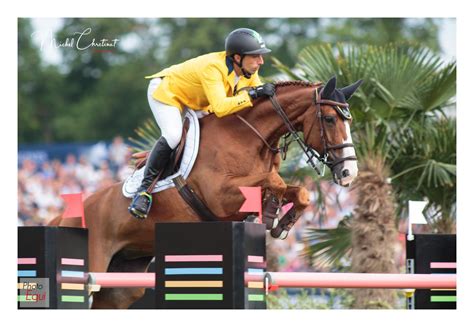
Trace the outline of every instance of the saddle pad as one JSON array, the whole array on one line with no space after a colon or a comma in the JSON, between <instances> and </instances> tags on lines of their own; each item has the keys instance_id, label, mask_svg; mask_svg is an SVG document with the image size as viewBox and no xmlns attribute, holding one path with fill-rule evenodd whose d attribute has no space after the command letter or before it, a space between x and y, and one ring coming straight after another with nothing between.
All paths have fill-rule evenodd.
<instances>
[{"instance_id":1,"label":"saddle pad","mask_svg":"<svg viewBox=\"0 0 474 327\"><path fill-rule=\"evenodd\" d=\"M186 180L190 173L195 162L198 153L200 136L200 131L198 118L194 110L186 110L185 117L188 117L190 124L187 135L186 142L180 167L177 173L169 176L165 179L158 182L155 186L153 193L156 193L170 188L175 187L174 182L171 180L180 174ZM132 198L141 184L144 174L145 167L143 167L136 171L124 181L122 189L123 195L128 198Z\"/></svg>"}]
</instances>

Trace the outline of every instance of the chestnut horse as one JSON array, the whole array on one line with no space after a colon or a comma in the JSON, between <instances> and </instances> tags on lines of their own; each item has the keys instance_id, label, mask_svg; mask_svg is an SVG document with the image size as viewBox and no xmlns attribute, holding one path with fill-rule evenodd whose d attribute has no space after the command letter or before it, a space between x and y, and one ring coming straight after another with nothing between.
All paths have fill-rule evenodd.
<instances>
[{"instance_id":1,"label":"chestnut horse","mask_svg":"<svg viewBox=\"0 0 474 327\"><path fill-rule=\"evenodd\" d=\"M275 150L279 144L280 137L288 133L288 129L302 132L305 138L296 140L314 154L316 150L321 155L320 159L330 167L335 181L342 186L348 186L358 173L354 149L351 141L349 125L351 121L347 101L361 83L356 83L341 89L336 89L336 81L333 77L326 85L297 81L276 83L276 99L287 116L287 121L279 115L268 98L257 99L253 107L223 118L209 115L200 120L201 127L200 148L195 164L187 182L212 212L223 221L243 221L248 214L238 212L245 199L239 190L239 186L261 186L266 194L271 194L280 207L282 203L293 202L294 215L286 225L279 224L272 232L272 236L281 237L284 230L284 237L309 203L308 191L301 186L287 185L278 173L281 157ZM86 223L89 230L89 269L93 272L145 272L154 254L154 226L157 221L168 222L200 221L199 217L186 203L174 187L153 195L153 206L146 220L138 220L132 217L127 210L130 200L122 195L122 183L117 183L88 197L84 204ZM102 290L94 295L93 308L127 308L144 294L144 288L117 288ZM62 219L58 216L49 225L79 227L81 223L73 219Z\"/></svg>"}]
</instances>

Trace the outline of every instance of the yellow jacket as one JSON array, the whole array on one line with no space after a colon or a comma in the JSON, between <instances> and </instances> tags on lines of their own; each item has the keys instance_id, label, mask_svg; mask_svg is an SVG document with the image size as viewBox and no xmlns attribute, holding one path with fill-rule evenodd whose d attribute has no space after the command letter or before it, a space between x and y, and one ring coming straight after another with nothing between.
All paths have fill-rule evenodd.
<instances>
[{"instance_id":1,"label":"yellow jacket","mask_svg":"<svg viewBox=\"0 0 474 327\"><path fill-rule=\"evenodd\" d=\"M252 106L252 101L247 91L243 91L234 96L235 72L230 58L226 58L225 51L206 54L189 60L180 64L174 65L146 78L151 78L164 77L159 87L153 92L153 98L163 103L174 106L182 110L186 107L196 110L203 110L214 113L219 117L226 116L246 108ZM241 77L237 85L236 89L248 86L254 87L263 84L260 80L257 72L248 79Z\"/></svg>"}]
</instances>

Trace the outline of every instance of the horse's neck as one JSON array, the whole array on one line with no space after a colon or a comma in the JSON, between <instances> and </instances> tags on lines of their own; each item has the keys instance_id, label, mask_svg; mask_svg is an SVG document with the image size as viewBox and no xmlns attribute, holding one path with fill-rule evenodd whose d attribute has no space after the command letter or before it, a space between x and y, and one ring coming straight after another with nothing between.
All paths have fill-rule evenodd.
<instances>
[{"instance_id":1,"label":"horse's neck","mask_svg":"<svg viewBox=\"0 0 474 327\"><path fill-rule=\"evenodd\" d=\"M270 145L276 146L281 137L289 131L282 118L276 112L270 100L264 100L257 103L254 107L247 111L245 117L261 134ZM288 86L279 90L277 98L278 101L294 126L298 128L301 121L301 116L310 105L311 101L311 90L306 87L292 87Z\"/></svg>"}]
</instances>

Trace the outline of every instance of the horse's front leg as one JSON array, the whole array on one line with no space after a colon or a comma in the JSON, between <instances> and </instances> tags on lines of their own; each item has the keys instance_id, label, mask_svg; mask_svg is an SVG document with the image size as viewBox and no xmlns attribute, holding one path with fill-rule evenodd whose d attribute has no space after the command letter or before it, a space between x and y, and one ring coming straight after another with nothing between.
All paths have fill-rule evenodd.
<instances>
[{"instance_id":1,"label":"horse's front leg","mask_svg":"<svg viewBox=\"0 0 474 327\"><path fill-rule=\"evenodd\" d=\"M276 171L271 171L260 183L261 188L264 192L262 200L262 221L266 226L267 230L270 230L278 226L278 214L281 207L284 195L287 190L287 185L281 177Z\"/></svg>"},{"instance_id":2,"label":"horse's front leg","mask_svg":"<svg viewBox=\"0 0 474 327\"><path fill-rule=\"evenodd\" d=\"M309 193L307 189L303 187L291 185L287 185L286 191L284 195L284 200L289 203L293 203L293 205L284 215L279 221L277 226L271 230L271 236L275 238L284 239L286 238L290 230L298 220L307 206L310 204L309 197Z\"/></svg>"},{"instance_id":3,"label":"horse's front leg","mask_svg":"<svg viewBox=\"0 0 474 327\"><path fill-rule=\"evenodd\" d=\"M281 203L286 191L286 184L280 176L275 172L271 172L241 177L233 177L225 182L219 192L224 197L216 197L215 199L211 199L212 202L210 206L215 214L220 217L230 217L230 220L236 220L231 217L235 217L243 203L245 199L242 193L240 192L239 187L256 187L260 186L265 193L264 200L270 199L279 205ZM263 207L265 210L266 203L264 203Z\"/></svg>"}]
</instances>

